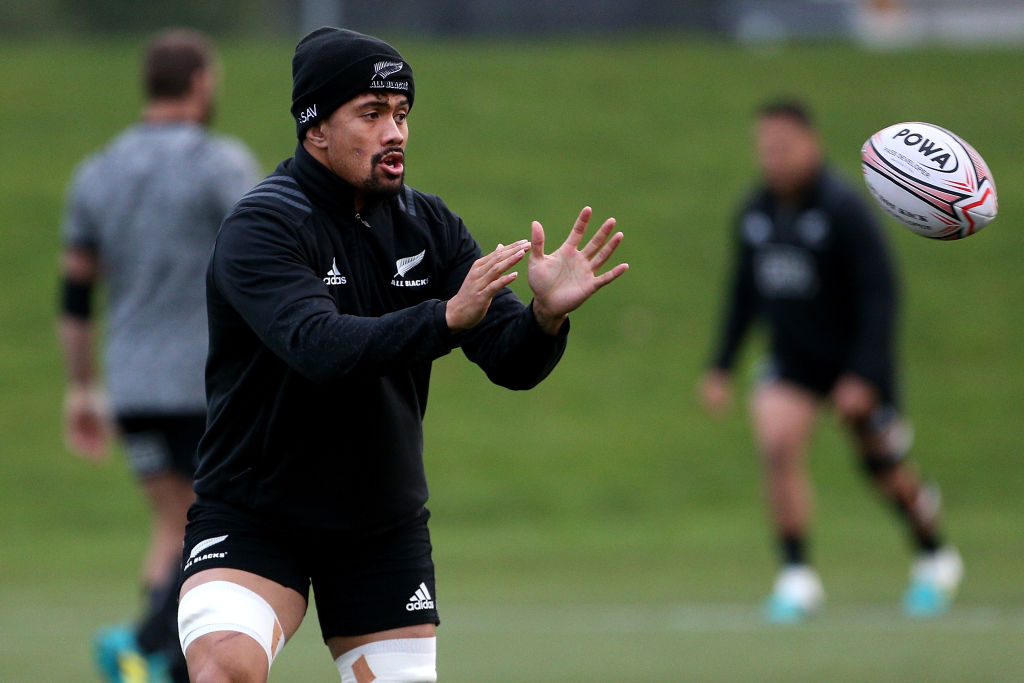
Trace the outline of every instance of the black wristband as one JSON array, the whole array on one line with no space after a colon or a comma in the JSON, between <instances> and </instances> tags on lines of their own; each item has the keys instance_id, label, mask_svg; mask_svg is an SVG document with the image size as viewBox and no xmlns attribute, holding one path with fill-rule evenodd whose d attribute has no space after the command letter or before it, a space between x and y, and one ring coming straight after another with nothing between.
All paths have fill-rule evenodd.
<instances>
[{"instance_id":1,"label":"black wristband","mask_svg":"<svg viewBox=\"0 0 1024 683\"><path fill-rule=\"evenodd\" d=\"M92 312L92 283L77 281L65 278L62 283L62 289L61 312L68 317L84 320L90 320Z\"/></svg>"}]
</instances>

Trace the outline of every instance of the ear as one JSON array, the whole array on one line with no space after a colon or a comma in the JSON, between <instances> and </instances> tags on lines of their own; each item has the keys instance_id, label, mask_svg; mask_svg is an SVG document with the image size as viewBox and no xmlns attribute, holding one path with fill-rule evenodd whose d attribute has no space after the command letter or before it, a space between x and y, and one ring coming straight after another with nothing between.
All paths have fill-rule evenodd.
<instances>
[{"instance_id":1,"label":"ear","mask_svg":"<svg viewBox=\"0 0 1024 683\"><path fill-rule=\"evenodd\" d=\"M209 65L195 70L190 77L190 87L189 92L190 96L210 97L215 89L218 75L215 69Z\"/></svg>"},{"instance_id":2,"label":"ear","mask_svg":"<svg viewBox=\"0 0 1024 683\"><path fill-rule=\"evenodd\" d=\"M305 140L318 149L327 149L328 146L327 139L324 129L325 121L319 120L305 132Z\"/></svg>"}]
</instances>

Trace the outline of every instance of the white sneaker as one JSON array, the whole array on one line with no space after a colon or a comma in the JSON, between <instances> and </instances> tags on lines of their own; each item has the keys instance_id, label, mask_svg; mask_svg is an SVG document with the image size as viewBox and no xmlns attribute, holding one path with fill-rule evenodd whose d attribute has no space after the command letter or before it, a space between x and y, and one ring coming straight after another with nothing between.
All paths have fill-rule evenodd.
<instances>
[{"instance_id":1,"label":"white sneaker","mask_svg":"<svg viewBox=\"0 0 1024 683\"><path fill-rule=\"evenodd\" d=\"M792 623L797 622L819 611L823 606L825 595L819 576L809 565L785 565L777 576L772 593L765 605L765 613L768 620L774 623Z\"/></svg>"},{"instance_id":2,"label":"white sneaker","mask_svg":"<svg viewBox=\"0 0 1024 683\"><path fill-rule=\"evenodd\" d=\"M930 553L921 553L911 568L910 584L903 599L904 610L909 616L920 617L928 617L941 614L949 608L963 578L963 563L959 552L953 546L947 546Z\"/></svg>"}]
</instances>

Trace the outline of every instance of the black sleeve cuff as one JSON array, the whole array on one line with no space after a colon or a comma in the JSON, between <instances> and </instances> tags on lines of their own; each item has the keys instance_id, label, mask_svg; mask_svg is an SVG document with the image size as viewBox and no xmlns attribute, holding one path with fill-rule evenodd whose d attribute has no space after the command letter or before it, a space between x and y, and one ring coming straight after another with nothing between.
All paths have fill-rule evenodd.
<instances>
[{"instance_id":1,"label":"black sleeve cuff","mask_svg":"<svg viewBox=\"0 0 1024 683\"><path fill-rule=\"evenodd\" d=\"M544 331L537 320L533 310L534 300L531 299L530 303L526 308L529 317L529 321L527 325L527 336L529 340L540 339L544 339L562 341L566 339L568 335L570 327L570 320L567 316L557 334L551 335Z\"/></svg>"},{"instance_id":2,"label":"black sleeve cuff","mask_svg":"<svg viewBox=\"0 0 1024 683\"><path fill-rule=\"evenodd\" d=\"M447 301L442 300L438 300L434 312L434 316L439 338L446 347L448 352L460 346L468 331L454 332L450 329L447 323L446 313Z\"/></svg>"}]
</instances>

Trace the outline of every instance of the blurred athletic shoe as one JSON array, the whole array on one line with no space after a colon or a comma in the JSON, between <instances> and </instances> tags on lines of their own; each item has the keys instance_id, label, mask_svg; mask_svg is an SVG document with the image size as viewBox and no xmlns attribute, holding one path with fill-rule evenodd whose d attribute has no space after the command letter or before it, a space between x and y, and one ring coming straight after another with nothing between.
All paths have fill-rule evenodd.
<instances>
[{"instance_id":1,"label":"blurred athletic shoe","mask_svg":"<svg viewBox=\"0 0 1024 683\"><path fill-rule=\"evenodd\" d=\"M112 683L170 683L167 664L163 656L158 653L147 654L141 651L137 644L133 627L129 625L118 625L101 630L95 638L95 652L98 665L106 680Z\"/></svg>"},{"instance_id":2,"label":"blurred athletic shoe","mask_svg":"<svg viewBox=\"0 0 1024 683\"><path fill-rule=\"evenodd\" d=\"M773 623L795 623L820 610L824 602L824 591L818 574L807 565L786 565L780 571L775 582L773 592L765 606L766 619Z\"/></svg>"},{"instance_id":3,"label":"blurred athletic shoe","mask_svg":"<svg viewBox=\"0 0 1024 683\"><path fill-rule=\"evenodd\" d=\"M950 606L963 577L963 563L959 553L954 547L944 547L934 552L920 554L911 569L911 582L904 596L904 609L907 615L914 617L929 617L944 613Z\"/></svg>"}]
</instances>

